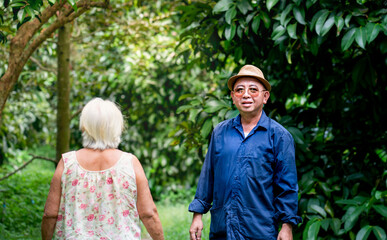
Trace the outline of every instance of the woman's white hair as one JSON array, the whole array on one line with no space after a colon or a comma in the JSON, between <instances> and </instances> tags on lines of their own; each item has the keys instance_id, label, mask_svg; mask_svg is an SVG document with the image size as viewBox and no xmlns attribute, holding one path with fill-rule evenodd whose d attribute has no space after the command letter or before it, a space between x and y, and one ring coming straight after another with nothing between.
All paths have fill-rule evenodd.
<instances>
[{"instance_id":1,"label":"woman's white hair","mask_svg":"<svg viewBox=\"0 0 387 240\"><path fill-rule=\"evenodd\" d=\"M122 114L117 105L112 102L108 100L104 100L100 98L94 98L85 105L82 111L80 119L80 128L82 132L83 143L83 147L87 148L104 150L105 149L113 148L117 148L121 140L121 136L124 126L124 122Z\"/></svg>"}]
</instances>

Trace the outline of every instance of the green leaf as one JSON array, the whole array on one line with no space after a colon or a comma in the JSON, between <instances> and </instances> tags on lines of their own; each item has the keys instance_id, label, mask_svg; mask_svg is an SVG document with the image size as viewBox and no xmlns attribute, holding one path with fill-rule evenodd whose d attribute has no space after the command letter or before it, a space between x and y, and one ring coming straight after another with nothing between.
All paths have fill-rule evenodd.
<instances>
[{"instance_id":1,"label":"green leaf","mask_svg":"<svg viewBox=\"0 0 387 240\"><path fill-rule=\"evenodd\" d=\"M201 136L205 138L208 136L211 131L212 127L212 119L210 118L208 118L203 125L200 132Z\"/></svg>"},{"instance_id":2,"label":"green leaf","mask_svg":"<svg viewBox=\"0 0 387 240\"><path fill-rule=\"evenodd\" d=\"M243 1L239 1L237 4L238 9L245 15L249 10L252 10L252 8L248 0L241 0Z\"/></svg>"},{"instance_id":3,"label":"green leaf","mask_svg":"<svg viewBox=\"0 0 387 240\"><path fill-rule=\"evenodd\" d=\"M323 13L317 20L315 28L316 32L320 37L321 33L321 32L325 22L329 14L329 11L327 11Z\"/></svg>"},{"instance_id":4,"label":"green leaf","mask_svg":"<svg viewBox=\"0 0 387 240\"><path fill-rule=\"evenodd\" d=\"M282 11L280 21L281 25L285 26L285 20L287 16L292 9L294 5L295 4L290 4L284 9L286 10Z\"/></svg>"},{"instance_id":5,"label":"green leaf","mask_svg":"<svg viewBox=\"0 0 387 240\"><path fill-rule=\"evenodd\" d=\"M290 38L295 39L297 39L296 29L297 27L297 23L293 23L295 24L291 24L287 26L287 31L290 37Z\"/></svg>"},{"instance_id":6,"label":"green leaf","mask_svg":"<svg viewBox=\"0 0 387 240\"><path fill-rule=\"evenodd\" d=\"M266 6L269 11L270 11L272 7L273 7L277 4L279 0L267 0L266 2Z\"/></svg>"},{"instance_id":7,"label":"green leaf","mask_svg":"<svg viewBox=\"0 0 387 240\"><path fill-rule=\"evenodd\" d=\"M355 209L345 222L344 226L344 230L347 232L351 230L357 221L359 216L365 209L365 205L361 205L363 206L356 207Z\"/></svg>"},{"instance_id":8,"label":"green leaf","mask_svg":"<svg viewBox=\"0 0 387 240\"><path fill-rule=\"evenodd\" d=\"M260 16L255 16L252 23L252 29L255 34L257 34L259 28L260 22Z\"/></svg>"},{"instance_id":9,"label":"green leaf","mask_svg":"<svg viewBox=\"0 0 387 240\"><path fill-rule=\"evenodd\" d=\"M304 144L304 138L303 134L298 128L292 127L288 127L287 129L292 135L296 143L300 144Z\"/></svg>"},{"instance_id":10,"label":"green leaf","mask_svg":"<svg viewBox=\"0 0 387 240\"><path fill-rule=\"evenodd\" d=\"M377 239L380 240L386 240L386 235L385 231L380 227L378 226L373 226L373 232Z\"/></svg>"},{"instance_id":11,"label":"green leaf","mask_svg":"<svg viewBox=\"0 0 387 240\"><path fill-rule=\"evenodd\" d=\"M210 100L206 102L205 106L204 111L208 113L213 113L218 111L223 108L227 108L229 106L227 105L221 101L214 100Z\"/></svg>"},{"instance_id":12,"label":"green leaf","mask_svg":"<svg viewBox=\"0 0 387 240\"><path fill-rule=\"evenodd\" d=\"M76 0L67 0L68 3L72 6L75 11L77 11L77 4Z\"/></svg>"},{"instance_id":13,"label":"green leaf","mask_svg":"<svg viewBox=\"0 0 387 240\"><path fill-rule=\"evenodd\" d=\"M263 20L265 27L266 28L268 29L269 28L271 24L271 20L269 16L266 12L261 12L260 15L262 20Z\"/></svg>"},{"instance_id":14,"label":"green leaf","mask_svg":"<svg viewBox=\"0 0 387 240\"><path fill-rule=\"evenodd\" d=\"M306 7L307 5L307 9L308 9L314 4L318 1L316 0L307 0Z\"/></svg>"},{"instance_id":15,"label":"green leaf","mask_svg":"<svg viewBox=\"0 0 387 240\"><path fill-rule=\"evenodd\" d=\"M372 206L376 211L376 212L383 216L387 218L387 207L383 205L374 205Z\"/></svg>"},{"instance_id":16,"label":"green leaf","mask_svg":"<svg viewBox=\"0 0 387 240\"><path fill-rule=\"evenodd\" d=\"M26 6L25 9L25 10L27 13L31 18L31 19L35 17L35 15L34 11L30 6Z\"/></svg>"},{"instance_id":17,"label":"green leaf","mask_svg":"<svg viewBox=\"0 0 387 240\"><path fill-rule=\"evenodd\" d=\"M215 5L213 9L213 13L218 13L227 11L233 3L233 1L231 0L222 0L220 1Z\"/></svg>"},{"instance_id":18,"label":"green leaf","mask_svg":"<svg viewBox=\"0 0 387 240\"><path fill-rule=\"evenodd\" d=\"M361 28L357 28L355 36L355 39L357 43L361 48L365 49L365 45L367 40L366 31L363 27L359 27Z\"/></svg>"},{"instance_id":19,"label":"green leaf","mask_svg":"<svg viewBox=\"0 0 387 240\"><path fill-rule=\"evenodd\" d=\"M294 7L293 10L293 14L296 19L300 24L304 25L306 24L305 19L305 10L302 8Z\"/></svg>"},{"instance_id":20,"label":"green leaf","mask_svg":"<svg viewBox=\"0 0 387 240\"><path fill-rule=\"evenodd\" d=\"M332 12L324 24L321 31L321 36L323 36L327 34L334 24L335 20L334 22L334 15Z\"/></svg>"},{"instance_id":21,"label":"green leaf","mask_svg":"<svg viewBox=\"0 0 387 240\"><path fill-rule=\"evenodd\" d=\"M20 23L22 23L25 17L25 13L24 9L20 9L17 14L17 17Z\"/></svg>"},{"instance_id":22,"label":"green leaf","mask_svg":"<svg viewBox=\"0 0 387 240\"><path fill-rule=\"evenodd\" d=\"M326 218L327 215L326 214L325 210L321 207L318 205L317 205L314 204L310 206L310 208L314 211L318 213L325 218Z\"/></svg>"},{"instance_id":23,"label":"green leaf","mask_svg":"<svg viewBox=\"0 0 387 240\"><path fill-rule=\"evenodd\" d=\"M310 228L308 230L308 238L306 239L311 240L316 240L318 235L319 229L320 231L321 221L315 221L315 222L311 224Z\"/></svg>"},{"instance_id":24,"label":"green leaf","mask_svg":"<svg viewBox=\"0 0 387 240\"><path fill-rule=\"evenodd\" d=\"M22 7L26 5L26 2L22 1L13 1L9 6L13 8L20 7Z\"/></svg>"},{"instance_id":25,"label":"green leaf","mask_svg":"<svg viewBox=\"0 0 387 240\"><path fill-rule=\"evenodd\" d=\"M328 219L323 219L321 222L321 226L325 231L329 231L328 230L330 223L331 219L327 218Z\"/></svg>"},{"instance_id":26,"label":"green leaf","mask_svg":"<svg viewBox=\"0 0 387 240\"><path fill-rule=\"evenodd\" d=\"M193 107L190 105L182 105L184 106L180 106L176 111L177 115L178 114L188 109L191 109Z\"/></svg>"},{"instance_id":27,"label":"green leaf","mask_svg":"<svg viewBox=\"0 0 387 240\"><path fill-rule=\"evenodd\" d=\"M372 230L372 227L368 225L367 225L362 228L361 229L357 234L356 236L356 240L363 240L367 239Z\"/></svg>"},{"instance_id":28,"label":"green leaf","mask_svg":"<svg viewBox=\"0 0 387 240\"><path fill-rule=\"evenodd\" d=\"M228 24L231 24L232 21L235 17L237 13L236 9L237 8L233 7L228 10L227 11L225 15L225 19Z\"/></svg>"},{"instance_id":29,"label":"green leaf","mask_svg":"<svg viewBox=\"0 0 387 240\"><path fill-rule=\"evenodd\" d=\"M325 9L321 9L323 10L318 11L313 17L311 22L310 29L314 29L317 21L321 16L327 12L329 13L329 11Z\"/></svg>"},{"instance_id":30,"label":"green leaf","mask_svg":"<svg viewBox=\"0 0 387 240\"><path fill-rule=\"evenodd\" d=\"M280 25L276 27L276 30L275 28L271 36L272 40L276 40L283 35L286 31L286 29L281 25Z\"/></svg>"},{"instance_id":31,"label":"green leaf","mask_svg":"<svg viewBox=\"0 0 387 240\"><path fill-rule=\"evenodd\" d=\"M348 49L352 44L355 38L356 29L354 28L350 29L343 37L341 43L341 47L342 51L344 51Z\"/></svg>"},{"instance_id":32,"label":"green leaf","mask_svg":"<svg viewBox=\"0 0 387 240\"><path fill-rule=\"evenodd\" d=\"M340 219L336 218L333 218L330 223L330 225L333 231L337 236L338 234L341 226L341 222Z\"/></svg>"},{"instance_id":33,"label":"green leaf","mask_svg":"<svg viewBox=\"0 0 387 240\"><path fill-rule=\"evenodd\" d=\"M370 23L371 22L367 23L366 28L367 42L370 43L377 37L380 31L380 28L378 24Z\"/></svg>"},{"instance_id":34,"label":"green leaf","mask_svg":"<svg viewBox=\"0 0 387 240\"><path fill-rule=\"evenodd\" d=\"M200 111L199 109L195 108L194 108L189 111L189 115L188 119L193 122L196 122L196 118L198 114Z\"/></svg>"},{"instance_id":35,"label":"green leaf","mask_svg":"<svg viewBox=\"0 0 387 240\"><path fill-rule=\"evenodd\" d=\"M235 37L236 29L236 25L234 21L231 25L227 25L225 31L225 36L227 40L229 40L233 39L234 35Z\"/></svg>"},{"instance_id":36,"label":"green leaf","mask_svg":"<svg viewBox=\"0 0 387 240\"><path fill-rule=\"evenodd\" d=\"M337 28L337 36L340 33L344 25L344 18L343 20L342 16L335 16L335 24Z\"/></svg>"}]
</instances>

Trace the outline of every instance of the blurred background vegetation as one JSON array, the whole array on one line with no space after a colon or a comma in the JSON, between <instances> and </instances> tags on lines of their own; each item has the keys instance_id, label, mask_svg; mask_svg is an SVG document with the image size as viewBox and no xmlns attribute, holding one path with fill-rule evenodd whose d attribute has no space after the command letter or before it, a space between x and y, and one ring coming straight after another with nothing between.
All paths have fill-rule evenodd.
<instances>
[{"instance_id":1,"label":"blurred background vegetation","mask_svg":"<svg viewBox=\"0 0 387 240\"><path fill-rule=\"evenodd\" d=\"M263 110L289 130L295 139L299 184L299 213L304 220L295 230L295 239L386 239L387 213L386 201L387 193L387 113L385 109L387 100L386 68L387 64L387 6L385 1L357 0L265 0L177 1L170 0L140 1L78 1L0 0L0 117L0 199L2 206L0 213L0 239L39 239L40 221L50 182L55 166L52 162L36 159L22 170L16 171L36 155L56 161L61 152L81 148L81 134L78 128L79 113L83 105L94 97L108 98L119 104L126 119L126 128L120 148L136 155L143 164L154 197L157 201L167 239L187 239L191 216L187 211L188 204L193 198L211 131L216 124L238 114L230 99L226 80L245 64L253 64L261 68L273 87L270 100ZM43 18L49 9L56 9L50 18Z\"/></svg>"}]
</instances>

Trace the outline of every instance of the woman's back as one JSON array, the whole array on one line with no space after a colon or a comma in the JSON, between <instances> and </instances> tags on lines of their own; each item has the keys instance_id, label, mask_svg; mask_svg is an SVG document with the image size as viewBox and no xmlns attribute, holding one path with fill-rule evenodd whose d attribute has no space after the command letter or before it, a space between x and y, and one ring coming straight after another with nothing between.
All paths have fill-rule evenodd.
<instances>
[{"instance_id":1,"label":"woman's back","mask_svg":"<svg viewBox=\"0 0 387 240\"><path fill-rule=\"evenodd\" d=\"M55 239L140 239L140 229L138 213L136 205L137 197L136 177L133 168L132 159L133 155L114 149L110 150L98 151L87 149L83 149L76 152L69 152L62 155L64 166L63 173L61 179L61 198L57 222L55 232Z\"/></svg>"}]
</instances>

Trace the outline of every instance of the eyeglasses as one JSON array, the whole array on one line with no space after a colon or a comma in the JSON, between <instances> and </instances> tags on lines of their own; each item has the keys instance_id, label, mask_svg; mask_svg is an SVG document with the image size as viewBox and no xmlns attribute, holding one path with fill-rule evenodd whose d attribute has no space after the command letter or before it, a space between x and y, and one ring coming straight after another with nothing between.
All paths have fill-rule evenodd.
<instances>
[{"instance_id":1,"label":"eyeglasses","mask_svg":"<svg viewBox=\"0 0 387 240\"><path fill-rule=\"evenodd\" d=\"M255 97L259 96L260 92L264 92L268 90L260 90L257 88L248 88L248 93L251 97ZM234 95L237 97L243 97L246 92L246 89L244 88L236 88L234 91Z\"/></svg>"}]
</instances>

